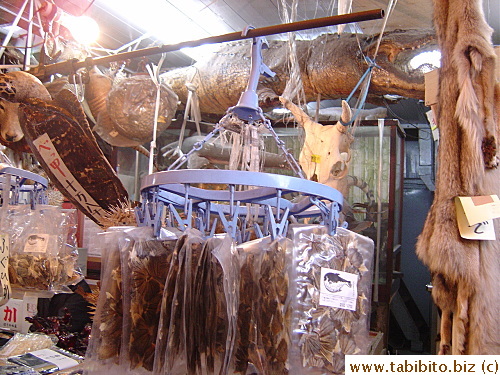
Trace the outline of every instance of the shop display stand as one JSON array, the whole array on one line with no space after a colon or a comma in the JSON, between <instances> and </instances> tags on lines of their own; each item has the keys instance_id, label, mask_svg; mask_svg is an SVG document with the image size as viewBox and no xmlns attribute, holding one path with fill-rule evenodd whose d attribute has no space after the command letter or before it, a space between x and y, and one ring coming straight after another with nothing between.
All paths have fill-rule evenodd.
<instances>
[{"instance_id":1,"label":"shop display stand","mask_svg":"<svg viewBox=\"0 0 500 375\"><path fill-rule=\"evenodd\" d=\"M2 202L2 206L6 202L11 205L27 204L29 203L33 209L38 204L47 204L47 198L45 193L48 185L48 180L32 172L10 166L0 162L0 186ZM27 184L28 181L32 181L34 184Z\"/></svg>"}]
</instances>

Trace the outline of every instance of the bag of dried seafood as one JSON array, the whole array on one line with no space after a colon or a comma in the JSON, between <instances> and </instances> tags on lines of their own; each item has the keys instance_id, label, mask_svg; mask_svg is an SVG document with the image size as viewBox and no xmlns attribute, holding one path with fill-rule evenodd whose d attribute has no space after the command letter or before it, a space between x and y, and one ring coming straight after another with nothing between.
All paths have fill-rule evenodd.
<instances>
[{"instance_id":1,"label":"bag of dried seafood","mask_svg":"<svg viewBox=\"0 0 500 375\"><path fill-rule=\"evenodd\" d=\"M291 276L292 304L292 343L289 353L291 363L290 374L340 374L344 372L344 363L345 355L358 354L368 354L369 338L368 340L374 245L371 239L339 227L334 237L328 234L326 227L309 225L292 225L289 230L293 239L293 264Z\"/></svg>"},{"instance_id":2,"label":"bag of dried seafood","mask_svg":"<svg viewBox=\"0 0 500 375\"><path fill-rule=\"evenodd\" d=\"M123 309L124 307L123 322L122 350L119 361L124 364L125 368L136 373L150 373L153 369L156 340L159 322L162 296L170 266L177 237L174 233L166 236L165 229L161 238L154 238L152 227L140 227L125 231L127 244L122 248Z\"/></svg>"},{"instance_id":3,"label":"bag of dried seafood","mask_svg":"<svg viewBox=\"0 0 500 375\"><path fill-rule=\"evenodd\" d=\"M82 280L82 275L77 265L78 254L76 244L76 210L64 210L55 206L38 206L26 213L18 210L13 212L10 218L12 229L10 237L11 245L11 255L9 261L9 273L13 287L31 289L46 292L56 293L61 292L72 292L68 285L75 284Z\"/></svg>"},{"instance_id":4,"label":"bag of dried seafood","mask_svg":"<svg viewBox=\"0 0 500 375\"><path fill-rule=\"evenodd\" d=\"M216 294L217 302L221 306L218 314L224 318L219 319L224 328L217 336L220 343L218 345L221 349L223 356L221 366L217 374L228 374L233 356L237 333L237 316L239 296L239 268L238 258L236 255L235 243L229 235L225 234L218 245L212 251L217 264L220 265L217 272L223 272L217 278ZM221 311L224 305L226 309L226 312Z\"/></svg>"},{"instance_id":5,"label":"bag of dried seafood","mask_svg":"<svg viewBox=\"0 0 500 375\"><path fill-rule=\"evenodd\" d=\"M126 237L124 231L132 227L110 227L106 232L97 233L98 240L94 243L100 246L101 260L101 276L100 291L94 316L90 340L86 354L86 367L92 374L103 373L109 373L110 368L117 369L121 350L122 334L123 311L122 290L122 272L120 256L120 248Z\"/></svg>"},{"instance_id":6,"label":"bag of dried seafood","mask_svg":"<svg viewBox=\"0 0 500 375\"><path fill-rule=\"evenodd\" d=\"M237 246L237 255L239 262L239 296L237 314L237 332L231 373L242 374L252 373L261 374L288 374L289 368L288 358L290 315L289 280L288 275L290 262L291 240L282 238L273 241L267 237L242 244Z\"/></svg>"},{"instance_id":7,"label":"bag of dried seafood","mask_svg":"<svg viewBox=\"0 0 500 375\"><path fill-rule=\"evenodd\" d=\"M193 369L199 366L200 360L192 350L193 340L200 340L198 336L191 336L195 329L194 325L203 326L204 322L194 322L198 313L195 299L202 299L203 295L193 295L198 288L199 278L198 269L203 259L202 255L205 241L201 232L195 229L187 229L178 241L175 248L166 282L161 305L161 314L156 354L155 373L167 373L173 375L181 375L192 374ZM199 320L207 318L198 316Z\"/></svg>"},{"instance_id":8,"label":"bag of dried seafood","mask_svg":"<svg viewBox=\"0 0 500 375\"><path fill-rule=\"evenodd\" d=\"M177 242L163 295L160 324L156 345L155 374L227 374L227 347L229 327L228 322L228 313L230 309L226 303L227 276L225 272L225 255L233 241L229 238L212 237L205 241L198 230L190 229Z\"/></svg>"},{"instance_id":9,"label":"bag of dried seafood","mask_svg":"<svg viewBox=\"0 0 500 375\"><path fill-rule=\"evenodd\" d=\"M30 206L11 206L5 205L0 208L0 306L6 304L12 296L11 280L12 276L8 275L13 272L9 266L9 261L11 253L11 243L10 239L12 236L13 231L17 229L13 224L13 217L16 215L25 218L28 214L30 210Z\"/></svg>"}]
</instances>

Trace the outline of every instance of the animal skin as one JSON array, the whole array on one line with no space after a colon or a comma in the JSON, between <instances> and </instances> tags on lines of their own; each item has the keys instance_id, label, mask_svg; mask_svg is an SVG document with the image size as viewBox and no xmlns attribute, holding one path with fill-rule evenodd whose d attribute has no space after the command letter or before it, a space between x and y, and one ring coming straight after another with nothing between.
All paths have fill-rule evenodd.
<instances>
[{"instance_id":1,"label":"animal skin","mask_svg":"<svg viewBox=\"0 0 500 375\"><path fill-rule=\"evenodd\" d=\"M437 116L440 135L435 197L416 245L417 256L430 268L433 283L432 296L442 313L440 354L500 354L500 301L498 285L500 242L461 239L458 229L454 200L455 196L471 196L500 194L498 159L496 152L498 145L496 136L499 129L498 114L499 89L495 77L495 54L491 42L492 29L485 23L481 0L434 0L434 22L442 54L439 85ZM497 239L500 234L498 218L494 221Z\"/></svg>"},{"instance_id":2,"label":"animal skin","mask_svg":"<svg viewBox=\"0 0 500 375\"><path fill-rule=\"evenodd\" d=\"M313 40L296 40L296 49L306 101L316 101L319 93L322 99L332 99L347 98L368 67L363 55L373 56L378 36L369 36L350 34L325 34ZM196 86L202 116L209 114L223 115L227 109L237 103L248 82L250 67L250 41L223 44L217 52L189 67L174 69L161 75L178 96L181 103L186 103L188 95L187 83L192 83ZM376 60L377 66L373 70L368 101L380 105L380 96L387 94L393 94L411 98L424 99L424 79L422 70L410 68L408 64L411 58L424 51L437 49L434 31L399 30L384 34ZM277 75L272 78L261 77L257 90L259 97L259 106L265 110L279 106L278 95L282 94L290 77L287 41L270 40L268 49L262 49L263 62Z\"/></svg>"}]
</instances>

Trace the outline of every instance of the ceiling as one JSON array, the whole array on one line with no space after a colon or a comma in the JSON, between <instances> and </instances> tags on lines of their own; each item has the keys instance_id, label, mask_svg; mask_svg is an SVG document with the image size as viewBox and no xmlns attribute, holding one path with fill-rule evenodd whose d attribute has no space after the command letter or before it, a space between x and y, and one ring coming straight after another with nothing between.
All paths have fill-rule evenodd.
<instances>
[{"instance_id":1,"label":"ceiling","mask_svg":"<svg viewBox=\"0 0 500 375\"><path fill-rule=\"evenodd\" d=\"M82 14L89 15L97 21L101 31L97 44L93 45L92 51L93 57L144 48L156 45L170 44L238 31L242 31L250 25L256 28L280 24L286 22L284 14L283 1L287 4L287 13L291 12L291 0L143 0L139 1L121 0L55 0L56 4L67 12L78 16ZM383 19L362 22L347 26L346 31L370 34L378 33L386 22L385 30L432 28L432 0L398 0L395 4L392 12ZM21 48L26 45L26 36L30 17L29 13L30 3L33 2L35 11L40 7L40 0L2 0L0 7L0 35L4 42L7 32L14 31L10 44ZM295 20L313 19L338 14L337 5L339 0L299 0L296 12ZM499 45L500 0L484 0L484 7L487 20L495 29L494 43ZM353 12L388 8L389 0L353 0L352 8ZM167 55L166 67L174 67L192 64L192 60L183 52L172 52ZM325 31L336 32L336 25L332 27L301 32L299 37L312 38ZM40 35L39 19L35 13L32 33ZM20 29L11 27L24 4L27 4L18 23Z\"/></svg>"}]
</instances>

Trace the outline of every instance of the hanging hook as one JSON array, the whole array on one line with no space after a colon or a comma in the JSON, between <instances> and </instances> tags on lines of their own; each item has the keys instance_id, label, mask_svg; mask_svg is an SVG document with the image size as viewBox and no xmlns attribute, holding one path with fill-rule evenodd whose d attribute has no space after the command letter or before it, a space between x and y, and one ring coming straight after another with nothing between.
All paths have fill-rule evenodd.
<instances>
[{"instance_id":1,"label":"hanging hook","mask_svg":"<svg viewBox=\"0 0 500 375\"><path fill-rule=\"evenodd\" d=\"M79 71L73 75L73 82L75 93L77 100L81 103L84 101L85 97L84 82L83 84L82 73Z\"/></svg>"}]
</instances>

